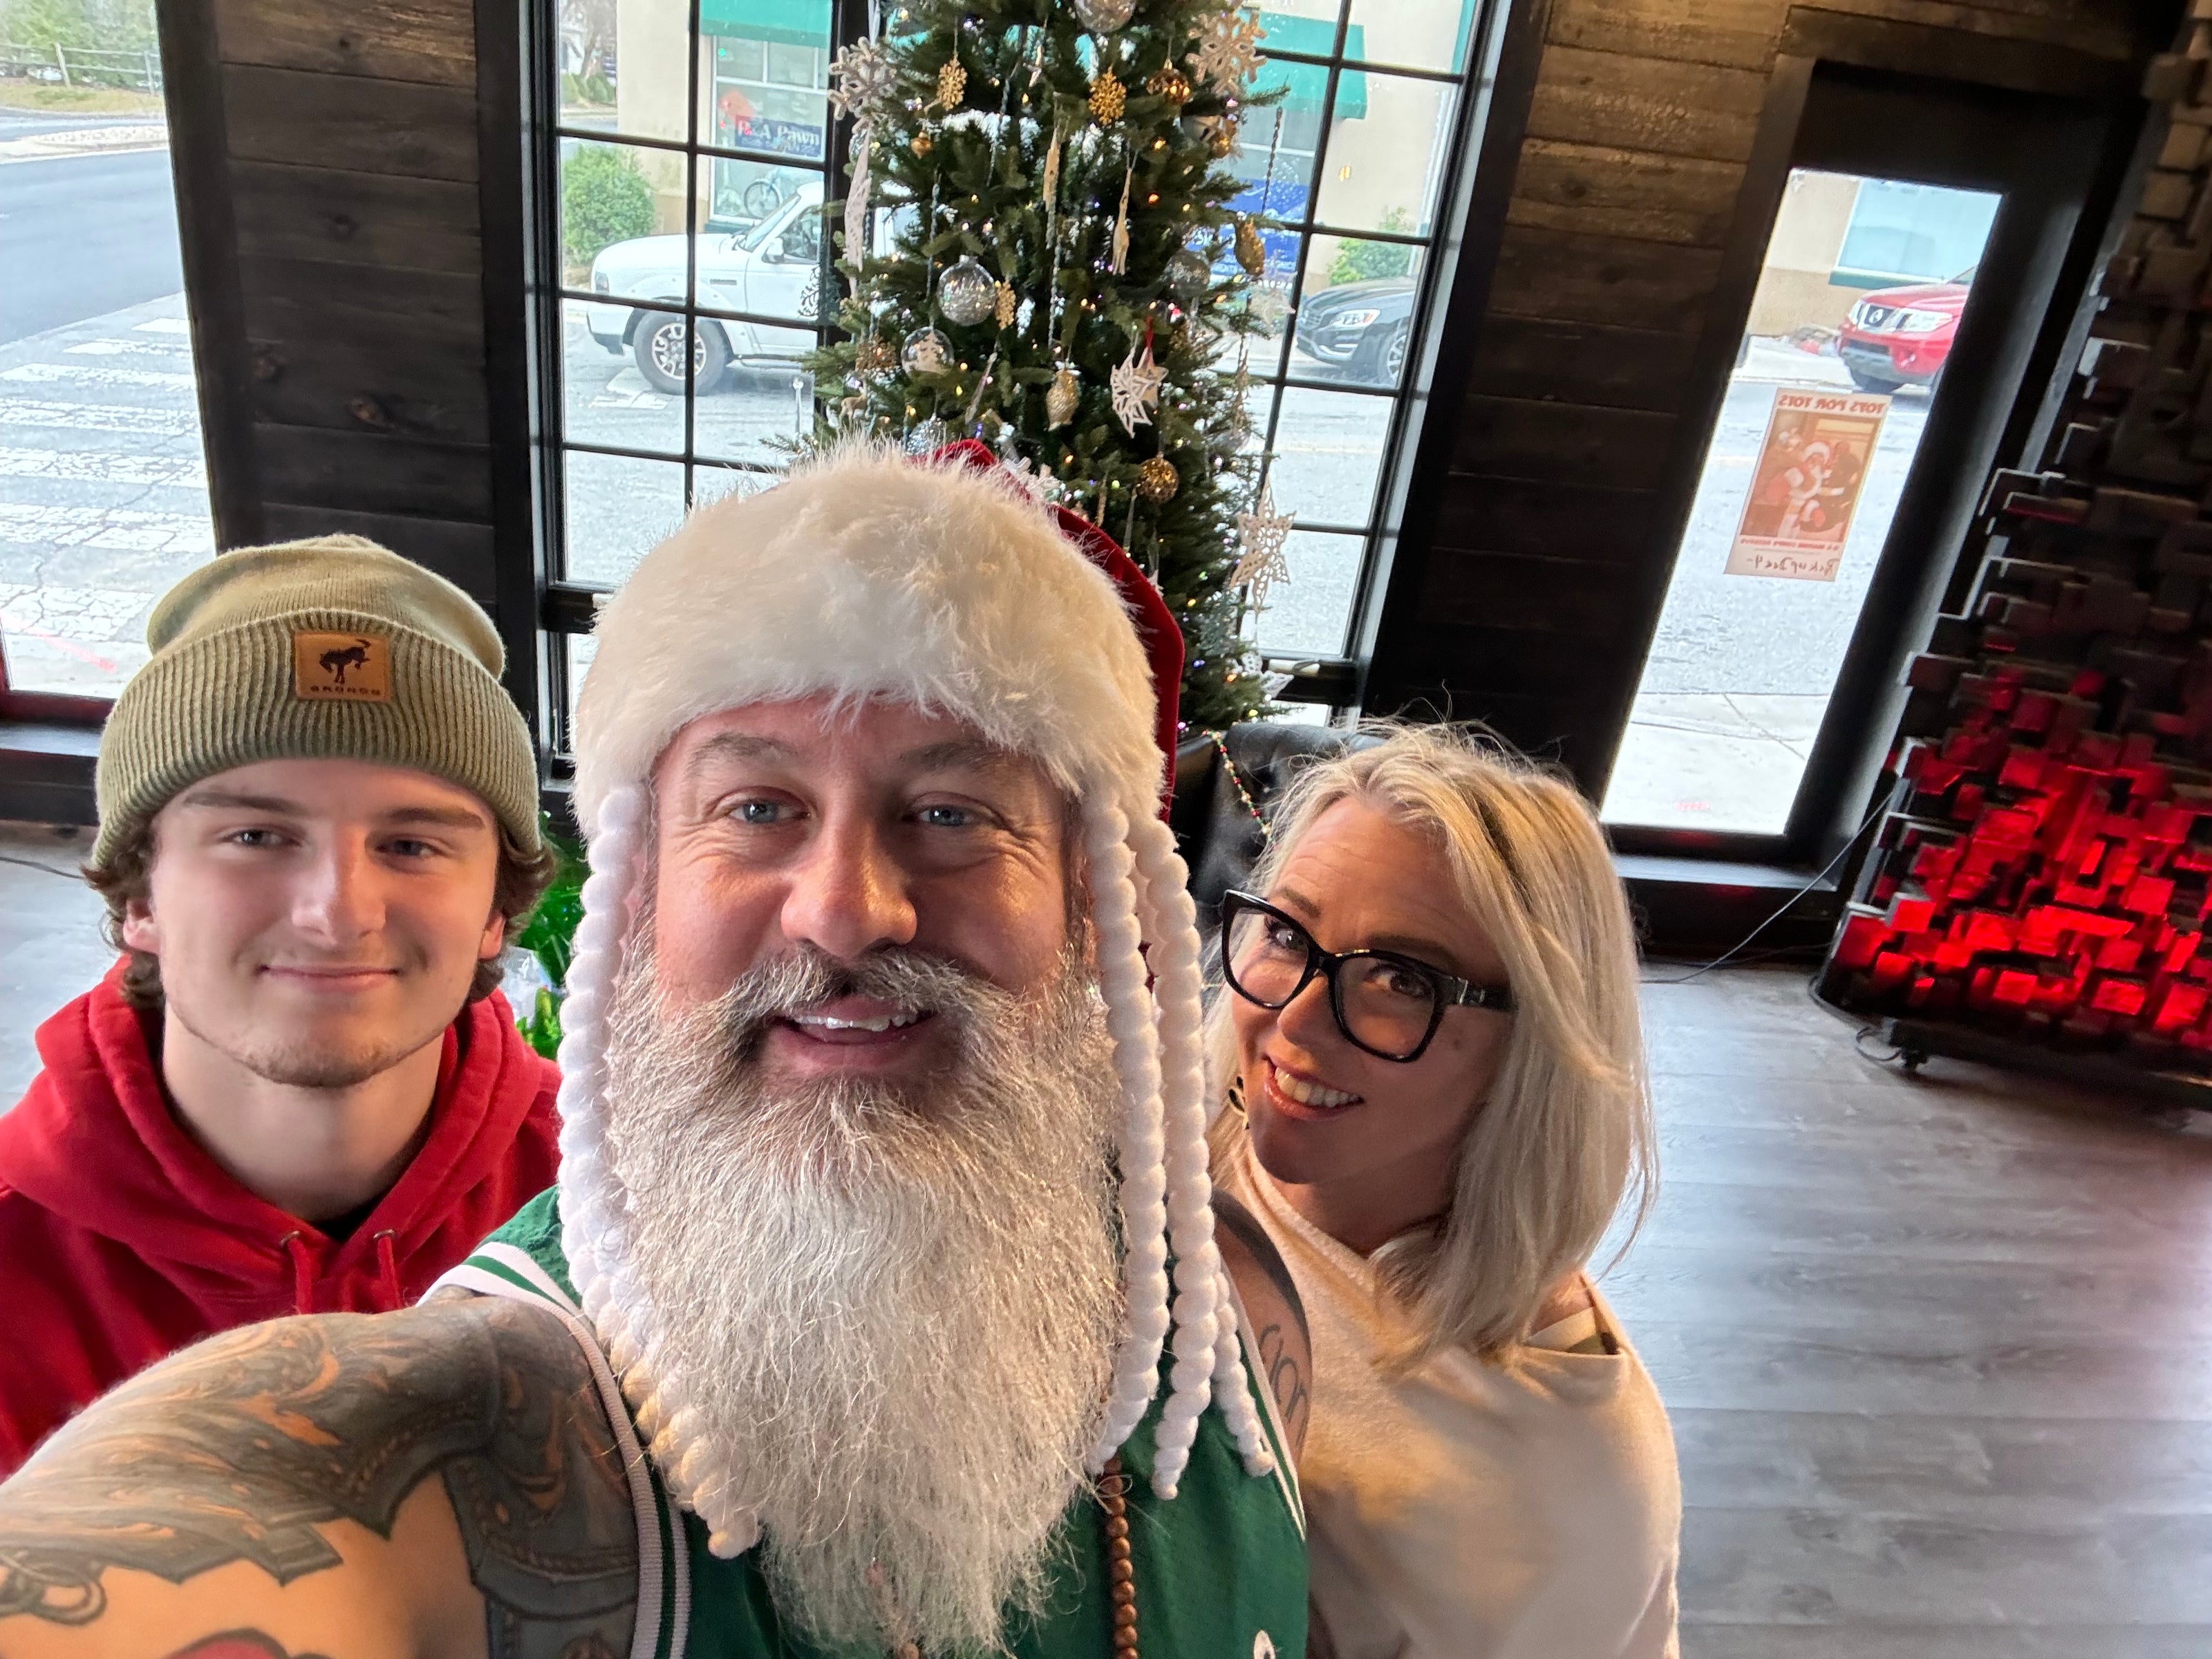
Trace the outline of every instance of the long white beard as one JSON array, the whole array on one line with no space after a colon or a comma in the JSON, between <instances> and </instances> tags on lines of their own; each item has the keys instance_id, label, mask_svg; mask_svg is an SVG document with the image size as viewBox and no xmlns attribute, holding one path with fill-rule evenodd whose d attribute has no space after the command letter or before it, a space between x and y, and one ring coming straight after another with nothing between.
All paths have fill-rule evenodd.
<instances>
[{"instance_id":1,"label":"long white beard","mask_svg":"<svg viewBox=\"0 0 2212 1659\"><path fill-rule=\"evenodd\" d=\"M659 1005L648 945L627 962L611 1009L606 1083L607 1162L627 1216L639 1302L621 1310L647 1342L625 1382L658 1387L683 1407L654 1452L664 1471L690 1457L698 1491L724 1480L763 1522L762 1563L781 1614L819 1642L972 1652L1001 1647L1003 1614L1036 1609L1062 1515L1085 1485L1083 1457L1100 1424L1120 1315L1108 1127L1117 1089L1101 1005L1071 961L1046 995L1025 1002L916 952L885 952L852 969L811 951L778 957L712 1005L672 1018ZM754 1059L769 1018L850 992L933 1010L958 1033L958 1059L945 1074L913 1091L865 1080L771 1089Z\"/></svg>"}]
</instances>

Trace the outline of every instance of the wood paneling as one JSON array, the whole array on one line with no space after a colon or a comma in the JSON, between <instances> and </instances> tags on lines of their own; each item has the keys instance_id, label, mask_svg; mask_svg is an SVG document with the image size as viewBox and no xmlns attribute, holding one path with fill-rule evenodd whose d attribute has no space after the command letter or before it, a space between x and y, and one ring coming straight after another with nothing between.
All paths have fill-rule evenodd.
<instances>
[{"instance_id":1,"label":"wood paneling","mask_svg":"<svg viewBox=\"0 0 2212 1659\"><path fill-rule=\"evenodd\" d=\"M251 327L257 337L299 340L343 345L395 345L432 362L482 362L484 324L481 281L477 277L374 266L245 256L240 261Z\"/></svg>"},{"instance_id":2,"label":"wood paneling","mask_svg":"<svg viewBox=\"0 0 2212 1659\"><path fill-rule=\"evenodd\" d=\"M408 177L473 182L478 174L474 95L467 89L246 65L226 65L223 76L226 115L234 159L301 164Z\"/></svg>"},{"instance_id":3,"label":"wood paneling","mask_svg":"<svg viewBox=\"0 0 2212 1659\"><path fill-rule=\"evenodd\" d=\"M1717 248L1723 241L1744 170L1737 164L1649 155L1639 152L1547 140L1530 140L1522 151L1508 222L1543 228Z\"/></svg>"},{"instance_id":4,"label":"wood paneling","mask_svg":"<svg viewBox=\"0 0 2212 1659\"><path fill-rule=\"evenodd\" d=\"M1556 45L1626 54L1637 57L1764 71L1773 56L1781 14L1771 0L1554 0L1549 37Z\"/></svg>"},{"instance_id":5,"label":"wood paneling","mask_svg":"<svg viewBox=\"0 0 2212 1659\"><path fill-rule=\"evenodd\" d=\"M1529 138L1601 144L1621 149L1741 163L1750 156L1765 78L1758 72L1558 46L1547 52L1528 122Z\"/></svg>"},{"instance_id":6,"label":"wood paneling","mask_svg":"<svg viewBox=\"0 0 2212 1659\"><path fill-rule=\"evenodd\" d=\"M1592 483L1570 494L1546 483L1486 478L1460 478L1448 492L1435 535L1438 550L1464 549L1554 556L1563 554L1607 564L1631 565L1644 557L1656 500L1652 495Z\"/></svg>"},{"instance_id":7,"label":"wood paneling","mask_svg":"<svg viewBox=\"0 0 2212 1659\"><path fill-rule=\"evenodd\" d=\"M428 443L405 438L260 423L255 428L264 491L270 502L364 513L421 516L486 524L490 522L490 485L487 451L481 447Z\"/></svg>"},{"instance_id":8,"label":"wood paneling","mask_svg":"<svg viewBox=\"0 0 2212 1659\"><path fill-rule=\"evenodd\" d=\"M223 61L312 70L392 82L435 83L473 90L477 81L473 10L445 0L379 0L373 5L300 4L295 0L214 0L218 41Z\"/></svg>"},{"instance_id":9,"label":"wood paneling","mask_svg":"<svg viewBox=\"0 0 2212 1659\"><path fill-rule=\"evenodd\" d=\"M331 507L272 505L266 509L270 536L279 540L341 533L361 535L406 556L455 582L480 603L491 608L495 598L492 574L492 530L488 524L386 514L356 512Z\"/></svg>"},{"instance_id":10,"label":"wood paneling","mask_svg":"<svg viewBox=\"0 0 2212 1659\"><path fill-rule=\"evenodd\" d=\"M294 339L253 342L251 395L256 418L270 423L323 427L354 432L378 433L478 445L489 442L487 411L483 394L483 370L479 362L459 354L442 362L426 356L400 383L392 374L389 346L404 349L404 342L356 348L323 343L302 345Z\"/></svg>"},{"instance_id":11,"label":"wood paneling","mask_svg":"<svg viewBox=\"0 0 2212 1659\"><path fill-rule=\"evenodd\" d=\"M1535 400L1557 400L1668 413L1678 407L1696 342L1692 336L1678 331L1628 329L1602 324L1498 315L1487 319L1475 350L1468 390L1474 393Z\"/></svg>"},{"instance_id":12,"label":"wood paneling","mask_svg":"<svg viewBox=\"0 0 2212 1659\"><path fill-rule=\"evenodd\" d=\"M1514 226L1503 236L1492 290L1492 310L1505 314L1686 332L1695 331L1712 289L1722 257L1717 251Z\"/></svg>"},{"instance_id":13,"label":"wood paneling","mask_svg":"<svg viewBox=\"0 0 2212 1659\"><path fill-rule=\"evenodd\" d=\"M1661 479L1673 416L1650 412L1475 396L1464 404L1453 461L1453 471L1497 477L1564 483L1601 479L1612 487L1634 490L1652 489Z\"/></svg>"},{"instance_id":14,"label":"wood paneling","mask_svg":"<svg viewBox=\"0 0 2212 1659\"><path fill-rule=\"evenodd\" d=\"M2138 78L2128 63L2034 40L2010 39L1997 32L1884 19L1876 28L1849 12L1794 6L1782 39L1782 50L1799 56L1851 63L1864 67L1925 75L1931 67L1954 76L1970 67L1977 82L2015 90L2093 95L2124 92Z\"/></svg>"},{"instance_id":15,"label":"wood paneling","mask_svg":"<svg viewBox=\"0 0 2212 1659\"><path fill-rule=\"evenodd\" d=\"M471 277L480 276L482 259L477 191L472 184L293 165L240 161L231 167L241 254L356 264L387 270L435 271Z\"/></svg>"},{"instance_id":16,"label":"wood paneling","mask_svg":"<svg viewBox=\"0 0 2212 1659\"><path fill-rule=\"evenodd\" d=\"M1590 561L1480 552L1439 555L1429 568L1430 583L1423 597L1440 623L1478 625L1588 636L1602 635L1619 626L1628 594L1617 568Z\"/></svg>"}]
</instances>

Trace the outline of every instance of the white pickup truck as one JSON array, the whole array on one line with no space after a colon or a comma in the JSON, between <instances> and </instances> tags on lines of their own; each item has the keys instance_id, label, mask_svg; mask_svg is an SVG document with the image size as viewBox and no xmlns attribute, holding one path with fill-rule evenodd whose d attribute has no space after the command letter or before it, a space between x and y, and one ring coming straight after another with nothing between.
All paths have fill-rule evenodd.
<instances>
[{"instance_id":1,"label":"white pickup truck","mask_svg":"<svg viewBox=\"0 0 2212 1659\"><path fill-rule=\"evenodd\" d=\"M712 226L695 234L698 307L791 319L810 325L820 308L823 187L809 183L753 227L738 233ZM599 344L615 354L629 351L647 383L664 393L682 392L685 325L680 311L642 308L622 301L657 301L680 308L685 301L686 238L671 234L623 240L603 249L592 264L590 283L593 295L608 296L585 307L588 331ZM781 328L757 322L702 316L692 340L691 372L697 392L706 394L720 385L732 361L786 366L816 348L817 336L810 325Z\"/></svg>"}]
</instances>

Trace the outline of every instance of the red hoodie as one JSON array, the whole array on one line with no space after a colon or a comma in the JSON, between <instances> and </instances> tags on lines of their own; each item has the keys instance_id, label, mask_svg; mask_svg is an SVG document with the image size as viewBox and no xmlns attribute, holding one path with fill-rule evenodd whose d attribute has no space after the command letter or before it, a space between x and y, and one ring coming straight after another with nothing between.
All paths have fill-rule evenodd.
<instances>
[{"instance_id":1,"label":"red hoodie","mask_svg":"<svg viewBox=\"0 0 2212 1659\"><path fill-rule=\"evenodd\" d=\"M555 1178L557 1071L525 1044L497 994L467 1006L447 1034L425 1143L366 1219L342 1243L274 1207L223 1172L172 1115L138 1015L119 994L119 968L52 1018L36 1033L44 1068L15 1109L0 1116L0 1479L13 1472L46 1435L85 1404L153 1361L214 1332L293 1312L385 1311L404 1305Z\"/></svg>"}]
</instances>

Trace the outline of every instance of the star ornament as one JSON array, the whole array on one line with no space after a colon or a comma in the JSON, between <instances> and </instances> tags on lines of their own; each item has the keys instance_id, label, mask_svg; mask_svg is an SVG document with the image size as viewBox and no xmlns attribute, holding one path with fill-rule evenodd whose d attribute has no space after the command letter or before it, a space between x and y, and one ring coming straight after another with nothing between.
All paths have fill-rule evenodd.
<instances>
[{"instance_id":1,"label":"star ornament","mask_svg":"<svg viewBox=\"0 0 2212 1659\"><path fill-rule=\"evenodd\" d=\"M1276 512L1270 489L1263 488L1252 510L1237 514L1236 520L1241 554L1231 578L1231 585L1249 586L1252 605L1263 606L1268 588L1289 577L1284 548L1294 524L1293 515Z\"/></svg>"},{"instance_id":2,"label":"star ornament","mask_svg":"<svg viewBox=\"0 0 2212 1659\"><path fill-rule=\"evenodd\" d=\"M1109 387L1113 414L1124 424L1126 433L1133 437L1138 425L1152 423L1150 411L1158 404L1167 372L1155 362L1150 343L1146 343L1140 358L1135 347L1111 372Z\"/></svg>"},{"instance_id":3,"label":"star ornament","mask_svg":"<svg viewBox=\"0 0 2212 1659\"><path fill-rule=\"evenodd\" d=\"M1196 77L1224 94L1234 94L1256 73L1263 59L1258 46L1265 34L1255 14L1246 9L1227 9L1210 15L1197 31L1197 43L1189 62Z\"/></svg>"}]
</instances>

